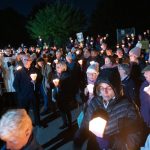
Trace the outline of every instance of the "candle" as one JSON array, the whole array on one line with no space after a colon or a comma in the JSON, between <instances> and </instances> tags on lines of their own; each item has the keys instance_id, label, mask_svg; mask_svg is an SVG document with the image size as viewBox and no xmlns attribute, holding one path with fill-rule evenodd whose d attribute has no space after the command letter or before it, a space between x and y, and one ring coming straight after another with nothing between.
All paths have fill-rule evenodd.
<instances>
[{"instance_id":1,"label":"candle","mask_svg":"<svg viewBox=\"0 0 150 150\"><path fill-rule=\"evenodd\" d=\"M56 65L58 62L58 60L56 59L54 61Z\"/></svg>"},{"instance_id":2,"label":"candle","mask_svg":"<svg viewBox=\"0 0 150 150\"><path fill-rule=\"evenodd\" d=\"M124 46L126 45L122 44L122 48L126 47Z\"/></svg>"},{"instance_id":3,"label":"candle","mask_svg":"<svg viewBox=\"0 0 150 150\"><path fill-rule=\"evenodd\" d=\"M131 37L134 37L134 34L132 32Z\"/></svg>"},{"instance_id":4,"label":"candle","mask_svg":"<svg viewBox=\"0 0 150 150\"><path fill-rule=\"evenodd\" d=\"M31 78L34 82L36 80L37 76L37 74L35 73L31 74L30 75Z\"/></svg>"},{"instance_id":5,"label":"candle","mask_svg":"<svg viewBox=\"0 0 150 150\"><path fill-rule=\"evenodd\" d=\"M59 82L59 78L58 80L57 78L53 80L54 85L57 86L58 86Z\"/></svg>"},{"instance_id":6,"label":"candle","mask_svg":"<svg viewBox=\"0 0 150 150\"><path fill-rule=\"evenodd\" d=\"M90 131L98 137L101 137L102 139L103 136L107 121L100 117L99 117L92 119L89 123L89 131Z\"/></svg>"},{"instance_id":7,"label":"candle","mask_svg":"<svg viewBox=\"0 0 150 150\"><path fill-rule=\"evenodd\" d=\"M92 65L96 63L95 61L90 61L90 65Z\"/></svg>"},{"instance_id":8,"label":"candle","mask_svg":"<svg viewBox=\"0 0 150 150\"><path fill-rule=\"evenodd\" d=\"M81 66L83 64L83 60L79 60L78 62Z\"/></svg>"},{"instance_id":9,"label":"candle","mask_svg":"<svg viewBox=\"0 0 150 150\"><path fill-rule=\"evenodd\" d=\"M51 63L49 62L46 63L49 65L51 65Z\"/></svg>"},{"instance_id":10,"label":"candle","mask_svg":"<svg viewBox=\"0 0 150 150\"><path fill-rule=\"evenodd\" d=\"M103 54L104 52L104 50L101 50L100 53Z\"/></svg>"},{"instance_id":11,"label":"candle","mask_svg":"<svg viewBox=\"0 0 150 150\"><path fill-rule=\"evenodd\" d=\"M18 70L22 69L22 66L19 66L15 69Z\"/></svg>"},{"instance_id":12,"label":"candle","mask_svg":"<svg viewBox=\"0 0 150 150\"><path fill-rule=\"evenodd\" d=\"M79 50L77 50L76 53L78 56L80 54Z\"/></svg>"},{"instance_id":13,"label":"candle","mask_svg":"<svg viewBox=\"0 0 150 150\"><path fill-rule=\"evenodd\" d=\"M150 94L150 85L144 88L144 92L146 92L149 96Z\"/></svg>"},{"instance_id":14,"label":"candle","mask_svg":"<svg viewBox=\"0 0 150 150\"><path fill-rule=\"evenodd\" d=\"M89 92L89 93L93 94L93 90L94 86L93 84L89 84L88 83L87 88Z\"/></svg>"}]
</instances>

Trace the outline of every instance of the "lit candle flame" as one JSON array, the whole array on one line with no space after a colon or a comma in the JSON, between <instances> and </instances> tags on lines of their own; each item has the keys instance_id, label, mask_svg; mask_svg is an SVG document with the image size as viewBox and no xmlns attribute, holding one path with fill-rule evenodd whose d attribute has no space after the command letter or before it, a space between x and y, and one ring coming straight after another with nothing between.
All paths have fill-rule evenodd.
<instances>
[{"instance_id":1,"label":"lit candle flame","mask_svg":"<svg viewBox=\"0 0 150 150\"><path fill-rule=\"evenodd\" d=\"M76 53L78 56L80 52L79 51L78 49L76 52Z\"/></svg>"},{"instance_id":2,"label":"lit candle flame","mask_svg":"<svg viewBox=\"0 0 150 150\"><path fill-rule=\"evenodd\" d=\"M78 62L81 66L83 64L83 60L79 60Z\"/></svg>"},{"instance_id":3,"label":"lit candle flame","mask_svg":"<svg viewBox=\"0 0 150 150\"><path fill-rule=\"evenodd\" d=\"M22 69L22 66L19 66L15 69L18 70Z\"/></svg>"},{"instance_id":4,"label":"lit candle flame","mask_svg":"<svg viewBox=\"0 0 150 150\"><path fill-rule=\"evenodd\" d=\"M90 65L92 65L96 63L95 61L90 61Z\"/></svg>"},{"instance_id":5,"label":"lit candle flame","mask_svg":"<svg viewBox=\"0 0 150 150\"><path fill-rule=\"evenodd\" d=\"M51 65L51 63L49 62L46 63L49 65Z\"/></svg>"},{"instance_id":6,"label":"lit candle flame","mask_svg":"<svg viewBox=\"0 0 150 150\"><path fill-rule=\"evenodd\" d=\"M144 92L146 92L149 96L150 94L150 85L144 88Z\"/></svg>"},{"instance_id":7,"label":"lit candle flame","mask_svg":"<svg viewBox=\"0 0 150 150\"><path fill-rule=\"evenodd\" d=\"M90 131L98 137L101 137L102 139L103 136L107 121L102 118L98 117L93 119L89 122L89 131Z\"/></svg>"},{"instance_id":8,"label":"lit candle flame","mask_svg":"<svg viewBox=\"0 0 150 150\"><path fill-rule=\"evenodd\" d=\"M35 72L34 74L30 74L31 79L34 81L36 80L37 76L37 74Z\"/></svg>"},{"instance_id":9,"label":"lit candle flame","mask_svg":"<svg viewBox=\"0 0 150 150\"><path fill-rule=\"evenodd\" d=\"M59 79L54 79L53 82L55 86L58 86L59 82Z\"/></svg>"},{"instance_id":10,"label":"lit candle flame","mask_svg":"<svg viewBox=\"0 0 150 150\"><path fill-rule=\"evenodd\" d=\"M58 60L56 59L54 61L56 65L58 62Z\"/></svg>"},{"instance_id":11,"label":"lit candle flame","mask_svg":"<svg viewBox=\"0 0 150 150\"><path fill-rule=\"evenodd\" d=\"M89 84L88 83L87 88L89 92L89 93L93 93L94 84L93 86L93 84Z\"/></svg>"}]
</instances>

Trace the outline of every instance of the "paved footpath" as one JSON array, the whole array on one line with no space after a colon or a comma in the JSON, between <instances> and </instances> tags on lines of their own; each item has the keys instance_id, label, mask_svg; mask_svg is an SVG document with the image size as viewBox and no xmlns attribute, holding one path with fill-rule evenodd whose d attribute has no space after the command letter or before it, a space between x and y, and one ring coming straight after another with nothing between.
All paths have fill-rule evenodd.
<instances>
[{"instance_id":1,"label":"paved footpath","mask_svg":"<svg viewBox=\"0 0 150 150\"><path fill-rule=\"evenodd\" d=\"M81 109L77 108L73 110L72 109L73 125L71 129L64 129L62 130L58 128L62 125L62 121L60 117L58 112L54 114L55 113L51 113L47 115L42 118L42 125L43 123L44 127L34 129L35 131L38 142L41 144L44 149L45 150L73 150L73 144L72 139L78 127L77 126L76 119ZM83 146L83 150L85 149L85 146Z\"/></svg>"}]
</instances>

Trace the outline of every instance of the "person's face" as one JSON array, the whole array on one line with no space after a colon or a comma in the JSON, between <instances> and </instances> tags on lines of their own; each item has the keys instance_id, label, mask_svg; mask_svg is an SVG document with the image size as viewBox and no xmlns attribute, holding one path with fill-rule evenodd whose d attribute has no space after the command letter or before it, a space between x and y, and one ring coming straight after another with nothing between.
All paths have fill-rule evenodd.
<instances>
[{"instance_id":1,"label":"person's face","mask_svg":"<svg viewBox=\"0 0 150 150\"><path fill-rule=\"evenodd\" d=\"M144 76L147 82L150 83L150 71L145 71Z\"/></svg>"},{"instance_id":2,"label":"person's face","mask_svg":"<svg viewBox=\"0 0 150 150\"><path fill-rule=\"evenodd\" d=\"M118 72L119 70L120 77L124 77L125 73L125 71L122 67L118 67Z\"/></svg>"},{"instance_id":3,"label":"person's face","mask_svg":"<svg viewBox=\"0 0 150 150\"><path fill-rule=\"evenodd\" d=\"M106 83L100 83L99 88L100 93L103 98L103 100L109 101L110 100L115 96L115 94L111 86Z\"/></svg>"},{"instance_id":4,"label":"person's face","mask_svg":"<svg viewBox=\"0 0 150 150\"><path fill-rule=\"evenodd\" d=\"M22 59L24 60L22 61L25 68L29 69L31 65L32 61L31 58L24 58L26 59Z\"/></svg>"},{"instance_id":5,"label":"person's face","mask_svg":"<svg viewBox=\"0 0 150 150\"><path fill-rule=\"evenodd\" d=\"M107 46L107 45L103 43L101 46L102 50L106 50Z\"/></svg>"},{"instance_id":6,"label":"person's face","mask_svg":"<svg viewBox=\"0 0 150 150\"><path fill-rule=\"evenodd\" d=\"M89 73L88 71L87 76L87 78L91 81L96 81L98 74L96 73Z\"/></svg>"},{"instance_id":7,"label":"person's face","mask_svg":"<svg viewBox=\"0 0 150 150\"><path fill-rule=\"evenodd\" d=\"M137 58L134 54L131 54L129 53L130 62L134 62L138 59Z\"/></svg>"},{"instance_id":8,"label":"person's face","mask_svg":"<svg viewBox=\"0 0 150 150\"><path fill-rule=\"evenodd\" d=\"M112 50L108 49L110 50L106 50L106 52L107 56L111 56L112 54Z\"/></svg>"},{"instance_id":9,"label":"person's face","mask_svg":"<svg viewBox=\"0 0 150 150\"><path fill-rule=\"evenodd\" d=\"M142 36L140 34L138 37L139 40L142 40Z\"/></svg>"},{"instance_id":10,"label":"person's face","mask_svg":"<svg viewBox=\"0 0 150 150\"><path fill-rule=\"evenodd\" d=\"M91 57L94 58L98 55L96 51L91 51Z\"/></svg>"},{"instance_id":11,"label":"person's face","mask_svg":"<svg viewBox=\"0 0 150 150\"><path fill-rule=\"evenodd\" d=\"M26 132L24 132L20 135L22 136L11 136L11 137L7 139L3 139L6 143L6 148L10 150L19 150L23 148L27 143L30 136L31 135Z\"/></svg>"},{"instance_id":12,"label":"person's face","mask_svg":"<svg viewBox=\"0 0 150 150\"><path fill-rule=\"evenodd\" d=\"M57 73L61 74L63 72L62 68L60 64L56 64L56 69Z\"/></svg>"},{"instance_id":13,"label":"person's face","mask_svg":"<svg viewBox=\"0 0 150 150\"><path fill-rule=\"evenodd\" d=\"M117 50L116 55L119 57L117 58L122 58L123 56L123 52L119 50Z\"/></svg>"},{"instance_id":14,"label":"person's face","mask_svg":"<svg viewBox=\"0 0 150 150\"><path fill-rule=\"evenodd\" d=\"M84 53L84 58L86 58L90 57L90 52L87 50L85 50Z\"/></svg>"},{"instance_id":15,"label":"person's face","mask_svg":"<svg viewBox=\"0 0 150 150\"><path fill-rule=\"evenodd\" d=\"M56 58L59 59L61 58L61 53L60 52L56 52Z\"/></svg>"},{"instance_id":16,"label":"person's face","mask_svg":"<svg viewBox=\"0 0 150 150\"><path fill-rule=\"evenodd\" d=\"M107 57L105 59L105 65L109 65L112 64L110 59Z\"/></svg>"}]
</instances>

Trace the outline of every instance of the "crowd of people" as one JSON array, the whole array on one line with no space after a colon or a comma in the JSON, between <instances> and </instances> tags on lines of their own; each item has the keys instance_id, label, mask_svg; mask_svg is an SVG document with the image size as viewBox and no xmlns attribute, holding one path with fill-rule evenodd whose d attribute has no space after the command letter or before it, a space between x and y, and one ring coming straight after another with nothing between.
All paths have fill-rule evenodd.
<instances>
[{"instance_id":1,"label":"crowd of people","mask_svg":"<svg viewBox=\"0 0 150 150\"><path fill-rule=\"evenodd\" d=\"M112 49L110 43L111 38L108 34L104 36L99 35L95 38L87 36L82 42L77 42L79 41L70 37L65 49L55 47L57 46L50 47L46 46L43 48L31 46L30 48L23 46L20 47L16 50L10 47L0 51L0 94L2 99L5 92L6 93L15 93L16 103L16 109L9 110L4 114L0 120L0 138L6 142L7 149L13 149L15 145L12 140L16 137L16 132L23 130L23 132L17 134L18 138L20 134L25 134L26 138L19 142L23 145L16 144L15 148L20 147L17 149L42 149L34 140L34 137L32 133L32 125L41 127L41 117L51 112L55 113L58 109L63 122L59 129L72 128L72 121L71 108L76 103L82 106L82 111L83 115L80 119L80 125L73 139L74 143L74 149L80 149L87 138L88 140L87 149L101 150L105 149L120 150L137 150L143 146L150 131L150 31L146 30L143 34L138 35L130 34L132 35L127 34L126 37L116 44L116 47ZM107 118L107 122L103 135L99 136L93 132L89 131L90 121L98 115L102 116L102 118ZM28 126L24 127L25 121L22 125L20 120L22 116L29 121ZM34 121L29 118L28 114L31 108L33 111ZM35 144L35 148L26 148L31 142L29 141L34 141ZM9 131L11 127L15 128L13 132ZM11 137L11 140L7 140Z\"/></svg>"}]
</instances>

